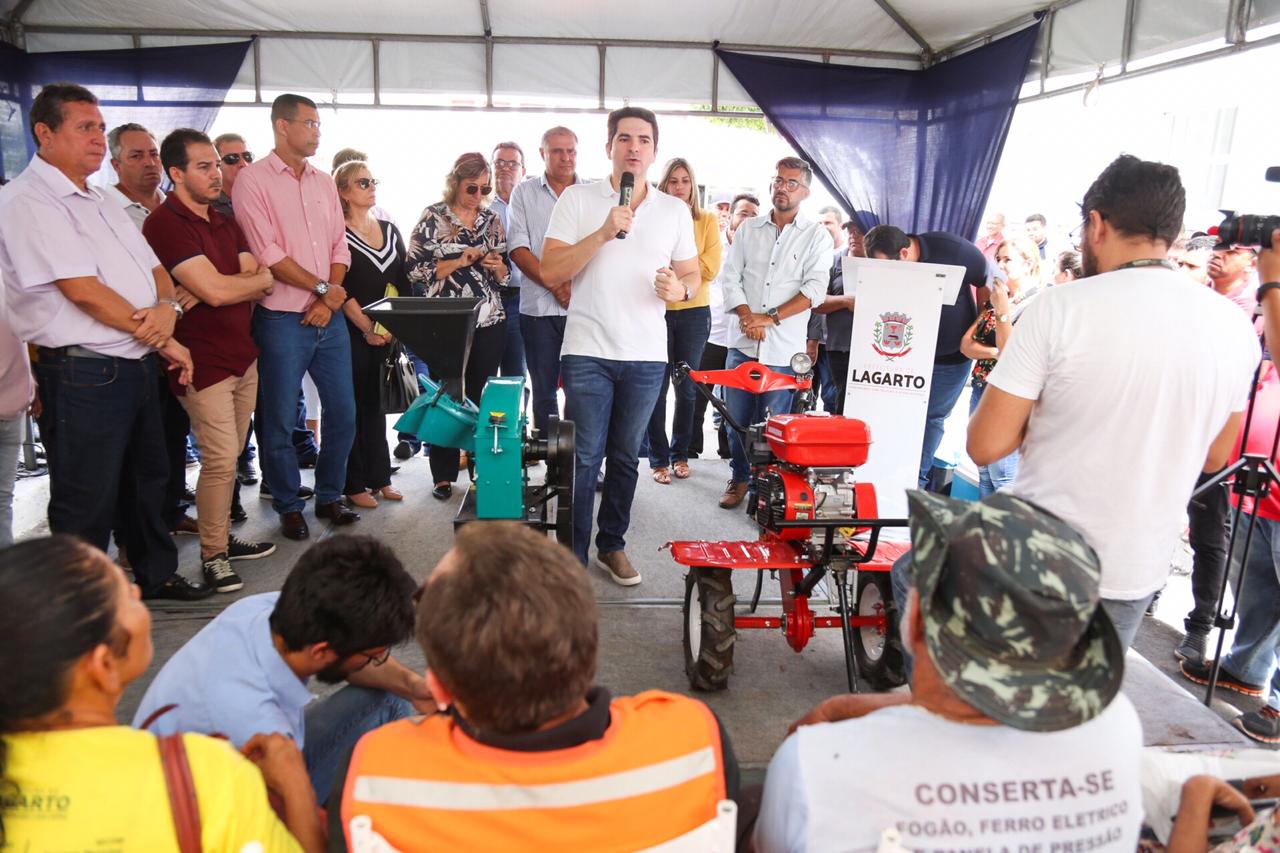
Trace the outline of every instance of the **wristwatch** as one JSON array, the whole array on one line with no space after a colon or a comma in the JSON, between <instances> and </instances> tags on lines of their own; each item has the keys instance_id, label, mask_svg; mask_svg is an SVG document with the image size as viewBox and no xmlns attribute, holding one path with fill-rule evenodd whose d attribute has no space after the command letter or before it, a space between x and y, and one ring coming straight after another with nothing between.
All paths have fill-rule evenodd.
<instances>
[{"instance_id":1,"label":"wristwatch","mask_svg":"<svg viewBox=\"0 0 1280 853\"><path fill-rule=\"evenodd\" d=\"M996 319L997 323L1009 323L1011 319L1011 315L1008 313L999 315Z\"/></svg>"},{"instance_id":2,"label":"wristwatch","mask_svg":"<svg viewBox=\"0 0 1280 853\"><path fill-rule=\"evenodd\" d=\"M321 280L316 282L313 288L314 294L322 298L327 295L330 285L325 281Z\"/></svg>"},{"instance_id":3,"label":"wristwatch","mask_svg":"<svg viewBox=\"0 0 1280 853\"><path fill-rule=\"evenodd\" d=\"M175 299L160 299L156 304L169 304L175 312L177 320L181 320L185 313L180 303Z\"/></svg>"},{"instance_id":4,"label":"wristwatch","mask_svg":"<svg viewBox=\"0 0 1280 853\"><path fill-rule=\"evenodd\" d=\"M774 308L770 308L766 311L766 315L772 320L775 325L780 325L781 321L778 309L775 306Z\"/></svg>"}]
</instances>

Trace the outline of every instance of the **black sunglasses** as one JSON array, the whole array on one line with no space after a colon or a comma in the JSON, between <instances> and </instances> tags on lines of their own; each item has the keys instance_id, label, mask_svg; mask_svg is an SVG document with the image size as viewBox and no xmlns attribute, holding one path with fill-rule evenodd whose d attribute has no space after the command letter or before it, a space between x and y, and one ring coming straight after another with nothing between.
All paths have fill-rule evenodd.
<instances>
[{"instance_id":1,"label":"black sunglasses","mask_svg":"<svg viewBox=\"0 0 1280 853\"><path fill-rule=\"evenodd\" d=\"M478 192L482 195L488 196L492 191L492 186L488 185L481 186L473 184L465 186L465 192L469 195L474 195Z\"/></svg>"},{"instance_id":2,"label":"black sunglasses","mask_svg":"<svg viewBox=\"0 0 1280 853\"><path fill-rule=\"evenodd\" d=\"M381 666L390 658L391 652L390 647L386 647L382 653L378 655L370 655L364 652L358 653L367 659L367 664L375 666Z\"/></svg>"},{"instance_id":3,"label":"black sunglasses","mask_svg":"<svg viewBox=\"0 0 1280 853\"><path fill-rule=\"evenodd\" d=\"M379 184L378 179L370 178L362 178L356 179L355 183L359 188L368 190L371 186L376 188Z\"/></svg>"},{"instance_id":4,"label":"black sunglasses","mask_svg":"<svg viewBox=\"0 0 1280 853\"><path fill-rule=\"evenodd\" d=\"M233 166L239 163L242 158L246 164L254 161L254 154L248 150L242 153L230 153L221 157L221 161L228 166Z\"/></svg>"}]
</instances>

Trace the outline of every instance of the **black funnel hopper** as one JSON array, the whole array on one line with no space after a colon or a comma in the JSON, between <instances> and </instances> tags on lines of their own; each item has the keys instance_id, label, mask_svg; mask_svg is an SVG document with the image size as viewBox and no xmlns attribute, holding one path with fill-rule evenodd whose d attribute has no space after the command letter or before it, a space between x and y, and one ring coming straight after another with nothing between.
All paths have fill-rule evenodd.
<instances>
[{"instance_id":1,"label":"black funnel hopper","mask_svg":"<svg viewBox=\"0 0 1280 853\"><path fill-rule=\"evenodd\" d=\"M480 300L476 298L423 297L388 297L370 304L363 309L370 319L382 325L429 366L435 378L460 390L460 380L464 375L478 317Z\"/></svg>"}]
</instances>

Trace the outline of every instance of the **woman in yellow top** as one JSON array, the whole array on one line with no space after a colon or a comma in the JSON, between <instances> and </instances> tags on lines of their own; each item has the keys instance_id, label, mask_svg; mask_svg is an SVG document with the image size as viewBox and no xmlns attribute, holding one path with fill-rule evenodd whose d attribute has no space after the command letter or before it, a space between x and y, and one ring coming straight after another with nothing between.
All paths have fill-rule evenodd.
<instances>
[{"instance_id":1,"label":"woman in yellow top","mask_svg":"<svg viewBox=\"0 0 1280 853\"><path fill-rule=\"evenodd\" d=\"M23 542L0 553L0 709L0 851L107 850L165 853L180 849L156 736L116 724L115 709L125 688L144 673L153 656L149 613L135 585L100 551L72 537L61 535ZM198 803L201 851L323 851L324 840L316 803L300 752L284 734L256 735L239 753L225 741L190 733L182 737ZM267 799L268 787L284 800L285 824L277 818Z\"/></svg>"},{"instance_id":2,"label":"woman in yellow top","mask_svg":"<svg viewBox=\"0 0 1280 853\"><path fill-rule=\"evenodd\" d=\"M657 188L688 203L693 222L701 276L701 285L687 300L668 304L666 314L668 354L668 366L640 453L648 457L654 481L669 485L673 471L676 478L685 479L690 476L688 457L694 419L695 390L691 382L677 382L674 418L670 441L666 431L666 399L673 366L682 360L697 368L710 332L709 284L719 273L723 253L716 211L703 210L700 205L698 185L691 167L684 158L674 158L666 164Z\"/></svg>"}]
</instances>

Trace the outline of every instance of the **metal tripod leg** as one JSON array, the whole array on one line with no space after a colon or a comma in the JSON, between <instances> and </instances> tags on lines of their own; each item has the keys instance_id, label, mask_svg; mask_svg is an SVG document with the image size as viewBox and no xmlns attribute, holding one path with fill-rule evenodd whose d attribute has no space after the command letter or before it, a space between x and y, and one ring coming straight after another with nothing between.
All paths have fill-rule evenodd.
<instances>
[{"instance_id":1,"label":"metal tripod leg","mask_svg":"<svg viewBox=\"0 0 1280 853\"><path fill-rule=\"evenodd\" d=\"M851 629L849 622L851 616L847 583L847 570L839 570L833 573L832 579L836 583L841 619L842 637L844 649L847 679L850 693L858 693L857 682L859 675L857 661L853 648Z\"/></svg>"}]
</instances>

